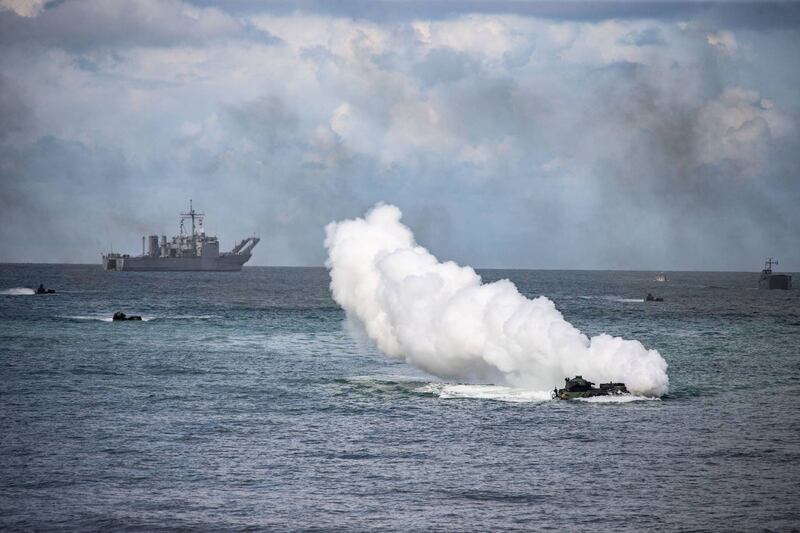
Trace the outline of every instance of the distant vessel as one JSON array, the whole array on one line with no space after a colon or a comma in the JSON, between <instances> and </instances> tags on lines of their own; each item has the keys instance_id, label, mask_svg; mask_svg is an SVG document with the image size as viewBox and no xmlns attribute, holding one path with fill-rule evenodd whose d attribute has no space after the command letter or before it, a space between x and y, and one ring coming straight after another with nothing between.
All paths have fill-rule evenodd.
<instances>
[{"instance_id":1,"label":"distant vessel","mask_svg":"<svg viewBox=\"0 0 800 533\"><path fill-rule=\"evenodd\" d=\"M666 282L667 280L665 273L661 272L660 272L656 274L655 281L660 282Z\"/></svg>"},{"instance_id":2,"label":"distant vessel","mask_svg":"<svg viewBox=\"0 0 800 533\"><path fill-rule=\"evenodd\" d=\"M219 243L217 237L205 235L204 224L204 214L195 212L190 199L190 212L180 214L180 233L169 242L165 236L153 235L142 237L142 253L139 257L127 254L109 253L102 256L104 270L109 271L240 271L242 267L251 257L251 252L261 239L257 237L249 237L236 244L230 252L219 253ZM185 220L191 220L191 233L185 232L184 225ZM145 242L149 244L146 252Z\"/></svg>"},{"instance_id":3,"label":"distant vessel","mask_svg":"<svg viewBox=\"0 0 800 533\"><path fill-rule=\"evenodd\" d=\"M625 384L612 382L600 384L599 388L592 387L595 384L587 380L580 375L570 379L565 377L565 388L554 390L552 394L553 399L559 399L563 400L583 398L588 398L598 396L604 396L629 394Z\"/></svg>"},{"instance_id":4,"label":"distant vessel","mask_svg":"<svg viewBox=\"0 0 800 533\"><path fill-rule=\"evenodd\" d=\"M783 274L772 274L772 264L778 265L778 261L774 259L770 256L765 263L765 266L760 275L758 285L759 289L779 289L788 290L792 288L791 275Z\"/></svg>"},{"instance_id":5,"label":"distant vessel","mask_svg":"<svg viewBox=\"0 0 800 533\"><path fill-rule=\"evenodd\" d=\"M44 284L40 284L36 291L36 294L53 294L57 291L51 288L47 288L47 289L42 285Z\"/></svg>"}]
</instances>

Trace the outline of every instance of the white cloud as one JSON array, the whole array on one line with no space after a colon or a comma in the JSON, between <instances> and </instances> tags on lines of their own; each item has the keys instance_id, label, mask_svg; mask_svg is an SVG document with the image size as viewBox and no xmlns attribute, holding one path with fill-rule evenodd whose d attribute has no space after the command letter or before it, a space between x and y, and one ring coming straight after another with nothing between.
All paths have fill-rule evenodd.
<instances>
[{"instance_id":1,"label":"white cloud","mask_svg":"<svg viewBox=\"0 0 800 533\"><path fill-rule=\"evenodd\" d=\"M703 162L712 164L733 163L740 166L748 175L754 175L763 169L767 162L770 144L788 135L794 127L793 120L775 107L773 102L762 97L757 91L744 89L739 87L731 87L725 89L719 97L707 103L700 111L698 122L702 139L701 156Z\"/></svg>"},{"instance_id":2,"label":"white cloud","mask_svg":"<svg viewBox=\"0 0 800 533\"><path fill-rule=\"evenodd\" d=\"M729 31L720 31L715 33L711 33L706 36L706 40L708 44L717 49L730 56L734 56L737 52L739 48L735 37L733 33Z\"/></svg>"},{"instance_id":3,"label":"white cloud","mask_svg":"<svg viewBox=\"0 0 800 533\"><path fill-rule=\"evenodd\" d=\"M531 25L530 21L519 17L507 16L508 17L468 15L457 19L431 22L417 27L424 28L424 44L433 47L446 47L461 52L466 52L491 62L499 62L508 54L519 48L528 46Z\"/></svg>"},{"instance_id":4,"label":"white cloud","mask_svg":"<svg viewBox=\"0 0 800 533\"><path fill-rule=\"evenodd\" d=\"M44 9L45 1L47 0L0 0L0 10L8 10L13 12L22 17L35 17Z\"/></svg>"}]
</instances>

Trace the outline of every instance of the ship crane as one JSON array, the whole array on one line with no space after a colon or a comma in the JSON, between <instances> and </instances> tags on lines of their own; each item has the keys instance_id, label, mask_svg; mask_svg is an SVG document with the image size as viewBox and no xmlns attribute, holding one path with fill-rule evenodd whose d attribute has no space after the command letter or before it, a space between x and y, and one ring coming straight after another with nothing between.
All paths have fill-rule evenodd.
<instances>
[{"instance_id":1,"label":"ship crane","mask_svg":"<svg viewBox=\"0 0 800 533\"><path fill-rule=\"evenodd\" d=\"M261 238L255 237L250 237L245 240L246 244L239 253L245 255L250 253L253 248L257 245Z\"/></svg>"},{"instance_id":2,"label":"ship crane","mask_svg":"<svg viewBox=\"0 0 800 533\"><path fill-rule=\"evenodd\" d=\"M231 251L232 254L238 254L241 249L248 243L249 239L250 238L246 238L235 245Z\"/></svg>"},{"instance_id":3,"label":"ship crane","mask_svg":"<svg viewBox=\"0 0 800 533\"><path fill-rule=\"evenodd\" d=\"M230 253L236 255L244 255L249 254L254 247L260 242L260 238L255 236L246 238L241 241L234 246Z\"/></svg>"}]
</instances>

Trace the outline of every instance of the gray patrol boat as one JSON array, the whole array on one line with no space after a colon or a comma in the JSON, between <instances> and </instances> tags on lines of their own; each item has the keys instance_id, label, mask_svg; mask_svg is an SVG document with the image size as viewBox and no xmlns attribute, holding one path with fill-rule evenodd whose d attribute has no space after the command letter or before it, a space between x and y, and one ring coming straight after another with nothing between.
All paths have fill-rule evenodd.
<instances>
[{"instance_id":1,"label":"gray patrol boat","mask_svg":"<svg viewBox=\"0 0 800 533\"><path fill-rule=\"evenodd\" d=\"M771 256L767 260L759 278L759 289L775 289L790 290L792 287L792 276L787 274L774 274L772 271L772 266L778 264L778 261L773 259Z\"/></svg>"},{"instance_id":2,"label":"gray patrol boat","mask_svg":"<svg viewBox=\"0 0 800 533\"><path fill-rule=\"evenodd\" d=\"M168 242L166 236L151 235L147 237L142 237L142 255L132 256L128 254L109 253L102 256L104 270L109 271L240 271L242 267L251 257L251 252L261 239L257 237L249 237L236 244L230 252L219 253L219 241L215 236L206 236L204 226L204 214L194 211L191 200L189 213L180 213L180 234ZM184 224L186 220L191 220L191 233L187 233Z\"/></svg>"}]
</instances>

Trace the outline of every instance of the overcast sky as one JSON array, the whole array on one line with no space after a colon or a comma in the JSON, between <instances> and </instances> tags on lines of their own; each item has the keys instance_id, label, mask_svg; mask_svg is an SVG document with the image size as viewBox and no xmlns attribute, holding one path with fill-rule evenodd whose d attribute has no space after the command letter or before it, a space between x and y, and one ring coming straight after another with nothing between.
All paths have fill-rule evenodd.
<instances>
[{"instance_id":1,"label":"overcast sky","mask_svg":"<svg viewBox=\"0 0 800 533\"><path fill-rule=\"evenodd\" d=\"M613 3L496 1L377 1L299 2L136 0L0 0L0 262L98 262L105 250L139 253L142 233L176 234L179 214L192 198L225 249L254 232L262 237L250 265L322 265L325 223L360 215L377 200L397 204L419 241L440 258L480 267L758 271L769 254L781 259L781 270L800 271L800 3L729 4L642 2Z\"/></svg>"}]
</instances>

